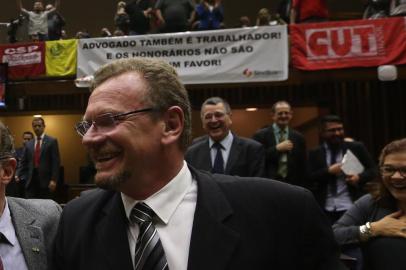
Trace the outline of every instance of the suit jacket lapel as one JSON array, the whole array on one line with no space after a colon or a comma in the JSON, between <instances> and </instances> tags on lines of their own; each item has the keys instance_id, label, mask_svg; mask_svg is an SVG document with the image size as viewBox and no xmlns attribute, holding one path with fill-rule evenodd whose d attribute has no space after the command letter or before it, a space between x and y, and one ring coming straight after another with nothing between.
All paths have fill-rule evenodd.
<instances>
[{"instance_id":1,"label":"suit jacket lapel","mask_svg":"<svg viewBox=\"0 0 406 270\"><path fill-rule=\"evenodd\" d=\"M116 269L125 270L133 270L133 266L131 256L129 249L129 245L127 233L127 221L123 205L119 193L116 193L103 210L102 216L94 234L98 236L99 246L105 256L100 260L104 259L107 260L107 268L114 270Z\"/></svg>"},{"instance_id":2,"label":"suit jacket lapel","mask_svg":"<svg viewBox=\"0 0 406 270\"><path fill-rule=\"evenodd\" d=\"M327 154L326 149L323 145L321 146L320 147L322 161L326 168L330 167L329 166L329 164L327 162Z\"/></svg>"},{"instance_id":3,"label":"suit jacket lapel","mask_svg":"<svg viewBox=\"0 0 406 270\"><path fill-rule=\"evenodd\" d=\"M234 135L233 140L231 147L226 165L225 172L225 174L229 174L235 163L240 157L241 148L240 141L238 137Z\"/></svg>"},{"instance_id":4,"label":"suit jacket lapel","mask_svg":"<svg viewBox=\"0 0 406 270\"><path fill-rule=\"evenodd\" d=\"M31 270L36 270L47 269L47 265L46 248L44 242L44 237L42 229L36 225L36 218L23 208L18 205L14 203L12 199L8 199L9 206L12 220L14 227L28 267Z\"/></svg>"},{"instance_id":5,"label":"suit jacket lapel","mask_svg":"<svg viewBox=\"0 0 406 270\"><path fill-rule=\"evenodd\" d=\"M272 146L276 146L277 144L277 142L275 136L274 130L272 124L269 128L270 130L270 134L269 132L270 137L269 139L271 143Z\"/></svg>"},{"instance_id":6,"label":"suit jacket lapel","mask_svg":"<svg viewBox=\"0 0 406 270\"><path fill-rule=\"evenodd\" d=\"M202 140L202 144L200 148L199 146L199 152L192 158L196 161L192 164L196 164L195 166L200 169L207 171L211 171L212 169L212 165L210 151L209 140L207 135L206 138Z\"/></svg>"},{"instance_id":7,"label":"suit jacket lapel","mask_svg":"<svg viewBox=\"0 0 406 270\"><path fill-rule=\"evenodd\" d=\"M224 224L224 220L233 214L231 207L211 175L199 173L192 169L192 173L197 180L198 184L198 192L196 208L193 225L189 255L188 269L199 270L215 270L226 269L231 256L239 241L239 234L228 227Z\"/></svg>"},{"instance_id":8,"label":"suit jacket lapel","mask_svg":"<svg viewBox=\"0 0 406 270\"><path fill-rule=\"evenodd\" d=\"M40 151L40 157L43 157L43 153L45 148L46 148L49 141L49 139L45 134L42 140Z\"/></svg>"}]
</instances>

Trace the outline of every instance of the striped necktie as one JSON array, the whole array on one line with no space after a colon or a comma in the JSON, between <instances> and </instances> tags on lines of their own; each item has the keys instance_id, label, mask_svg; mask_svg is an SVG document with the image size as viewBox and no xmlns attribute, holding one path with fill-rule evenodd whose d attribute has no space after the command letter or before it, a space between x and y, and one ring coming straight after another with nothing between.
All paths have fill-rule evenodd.
<instances>
[{"instance_id":1,"label":"striped necktie","mask_svg":"<svg viewBox=\"0 0 406 270\"><path fill-rule=\"evenodd\" d=\"M283 178L284 179L285 179L288 173L287 154L285 151L284 153L280 154L280 159L279 157L278 165L277 174ZM279 132L279 139L278 137L279 142L277 143L280 143L286 140L287 138L287 133L285 129L281 129Z\"/></svg>"},{"instance_id":2,"label":"striped necktie","mask_svg":"<svg viewBox=\"0 0 406 270\"><path fill-rule=\"evenodd\" d=\"M138 224L139 228L140 228L135 250L135 270L169 270L167 263L166 257L158 234L156 229L152 221L155 214L151 208L144 203L137 203L132 210L130 216L130 220L134 223Z\"/></svg>"}]
</instances>

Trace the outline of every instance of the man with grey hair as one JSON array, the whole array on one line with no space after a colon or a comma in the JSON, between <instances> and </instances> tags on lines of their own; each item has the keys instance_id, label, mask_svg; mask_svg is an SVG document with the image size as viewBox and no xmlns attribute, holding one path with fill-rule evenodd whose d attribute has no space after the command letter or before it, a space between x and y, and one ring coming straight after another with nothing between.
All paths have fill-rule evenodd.
<instances>
[{"instance_id":1,"label":"man with grey hair","mask_svg":"<svg viewBox=\"0 0 406 270\"><path fill-rule=\"evenodd\" d=\"M13 179L17 162L14 155L13 139L4 124L0 122L0 235L2 239L0 242L0 269L16 269L20 270L37 269L52 269L53 240L56 232L61 209L59 205L50 200L28 200L4 196L7 184Z\"/></svg>"},{"instance_id":2,"label":"man with grey hair","mask_svg":"<svg viewBox=\"0 0 406 270\"><path fill-rule=\"evenodd\" d=\"M187 92L173 68L165 62L152 59L134 58L111 62L98 70L94 75L95 79L83 119L76 125L76 129L95 164L96 171L95 182L101 189L97 189L67 204L64 209L56 240L55 255L56 270L115 269L125 270L156 269L184 270L189 269L266 269L272 266L272 269L341 269L331 228L309 191L274 181L257 178L243 178L198 171L184 162L184 152L190 140L191 130L191 112Z\"/></svg>"},{"instance_id":3,"label":"man with grey hair","mask_svg":"<svg viewBox=\"0 0 406 270\"><path fill-rule=\"evenodd\" d=\"M197 142L188 148L185 157L186 161L195 168L222 174L234 175L246 177L253 176L261 177L265 176L265 152L263 146L259 143L251 139L240 137L230 131L232 123L231 117L232 113L229 103L220 97L210 97L202 104L201 111L201 119L203 127L207 134Z\"/></svg>"}]
</instances>

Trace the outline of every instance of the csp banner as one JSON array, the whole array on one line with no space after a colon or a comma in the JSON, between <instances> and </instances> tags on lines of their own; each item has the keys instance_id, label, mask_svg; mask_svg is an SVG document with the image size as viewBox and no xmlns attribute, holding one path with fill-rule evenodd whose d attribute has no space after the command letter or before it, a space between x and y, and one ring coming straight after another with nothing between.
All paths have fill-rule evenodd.
<instances>
[{"instance_id":1,"label":"csp banner","mask_svg":"<svg viewBox=\"0 0 406 270\"><path fill-rule=\"evenodd\" d=\"M77 39L69 39L71 40L66 40L46 41L46 75L51 77L54 76L64 76L75 75L76 71L77 53Z\"/></svg>"},{"instance_id":2,"label":"csp banner","mask_svg":"<svg viewBox=\"0 0 406 270\"><path fill-rule=\"evenodd\" d=\"M45 75L45 42L36 42L34 43L20 43L12 44L0 45L0 58L2 63L8 63L8 79L17 79L21 78L34 77L42 75Z\"/></svg>"},{"instance_id":3,"label":"csp banner","mask_svg":"<svg viewBox=\"0 0 406 270\"><path fill-rule=\"evenodd\" d=\"M83 39L79 40L78 49L78 63L77 76L79 80L93 74L101 65L113 60L136 57L148 57L159 58L166 61L176 68L184 84L230 83L243 82L274 81L286 80L288 76L288 51L287 26L267 26L265 27L258 27L222 30L135 36L105 38Z\"/></svg>"},{"instance_id":4,"label":"csp banner","mask_svg":"<svg viewBox=\"0 0 406 270\"><path fill-rule=\"evenodd\" d=\"M405 17L397 17L395 18L390 18L371 20L359 20L321 23L300 24L290 25L291 41L291 51L293 66L298 69L309 70L331 69L340 68L377 66L385 64L392 64L397 65L406 63L406 24Z\"/></svg>"}]
</instances>

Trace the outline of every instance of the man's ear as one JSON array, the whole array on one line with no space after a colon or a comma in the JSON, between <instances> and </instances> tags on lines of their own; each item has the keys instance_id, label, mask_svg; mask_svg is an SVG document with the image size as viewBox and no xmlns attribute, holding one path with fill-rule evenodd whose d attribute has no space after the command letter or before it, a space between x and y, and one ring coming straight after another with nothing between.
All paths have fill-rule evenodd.
<instances>
[{"instance_id":1,"label":"man's ear","mask_svg":"<svg viewBox=\"0 0 406 270\"><path fill-rule=\"evenodd\" d=\"M172 106L165 112L163 118L164 124L163 128L164 128L163 132L164 136L162 138L162 142L165 144L170 144L178 140L183 130L184 126L184 114L182 109L178 106Z\"/></svg>"},{"instance_id":2,"label":"man's ear","mask_svg":"<svg viewBox=\"0 0 406 270\"><path fill-rule=\"evenodd\" d=\"M0 181L4 184L8 184L13 178L15 172L17 161L16 163L16 159L12 158L8 159L10 160L3 161L1 166L0 173Z\"/></svg>"}]
</instances>

